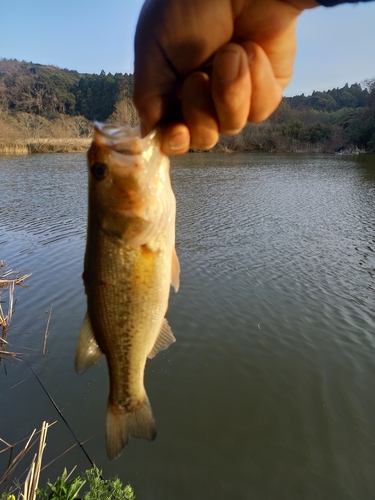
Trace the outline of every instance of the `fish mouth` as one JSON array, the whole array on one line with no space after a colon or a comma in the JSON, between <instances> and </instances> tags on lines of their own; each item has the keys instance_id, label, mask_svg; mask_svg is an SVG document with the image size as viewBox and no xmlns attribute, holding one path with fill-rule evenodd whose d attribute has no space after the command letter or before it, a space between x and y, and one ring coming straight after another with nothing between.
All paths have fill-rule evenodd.
<instances>
[{"instance_id":1,"label":"fish mouth","mask_svg":"<svg viewBox=\"0 0 375 500\"><path fill-rule=\"evenodd\" d=\"M156 131L153 131L144 138L141 137L140 127L133 128L128 126L124 126L109 124L105 124L98 122L94 122L94 139L97 144L111 149L119 153L130 155L139 155L143 153L151 141L156 136Z\"/></svg>"}]
</instances>

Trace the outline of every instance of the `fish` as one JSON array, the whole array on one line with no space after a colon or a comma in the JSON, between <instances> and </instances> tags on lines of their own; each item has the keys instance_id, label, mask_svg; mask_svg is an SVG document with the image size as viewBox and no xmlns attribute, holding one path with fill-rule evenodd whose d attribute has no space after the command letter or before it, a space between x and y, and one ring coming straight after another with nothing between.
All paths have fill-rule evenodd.
<instances>
[{"instance_id":1,"label":"fish","mask_svg":"<svg viewBox=\"0 0 375 500\"><path fill-rule=\"evenodd\" d=\"M111 461L120 456L130 437L154 440L156 436L156 428L150 404L144 386L144 372L147 358L151 358L174 342L175 338L165 317L168 306L170 287L178 292L180 268L175 248L175 231L176 203L170 180L170 163L168 158L161 150L157 132L153 131L148 136L141 138L139 129L108 124L94 123L94 137L87 155L88 173L88 213L87 234L83 278L87 302L87 311L78 340L75 361L76 372L82 373L99 360L103 353L106 357L110 384L106 418L106 444L108 457Z\"/></svg>"}]
</instances>

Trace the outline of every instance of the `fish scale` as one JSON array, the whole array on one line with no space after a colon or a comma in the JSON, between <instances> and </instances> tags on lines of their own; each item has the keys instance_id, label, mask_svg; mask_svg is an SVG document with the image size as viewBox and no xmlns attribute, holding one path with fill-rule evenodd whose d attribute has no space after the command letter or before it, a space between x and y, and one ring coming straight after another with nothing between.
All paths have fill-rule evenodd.
<instances>
[{"instance_id":1,"label":"fish scale","mask_svg":"<svg viewBox=\"0 0 375 500\"><path fill-rule=\"evenodd\" d=\"M153 357L161 350L167 348L175 339L165 318L171 282L177 292L179 281L179 266L175 248L175 200L169 177L169 159L161 153L155 132L141 140L138 132L126 127L96 124L93 143L88 153L89 191L89 210L84 271L84 279L88 309L78 341L76 357L76 370L83 372L99 359L102 354L106 354L110 383L110 392L108 400L106 428L107 450L109 458L113 459L119 456L130 437L154 439L156 435L155 424L143 382L147 357Z\"/></svg>"}]
</instances>

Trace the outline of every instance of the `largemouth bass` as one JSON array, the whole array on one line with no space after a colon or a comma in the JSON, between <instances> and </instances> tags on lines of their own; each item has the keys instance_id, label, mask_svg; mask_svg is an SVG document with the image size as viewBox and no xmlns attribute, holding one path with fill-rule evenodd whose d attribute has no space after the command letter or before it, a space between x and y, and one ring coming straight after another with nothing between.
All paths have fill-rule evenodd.
<instances>
[{"instance_id":1,"label":"largemouth bass","mask_svg":"<svg viewBox=\"0 0 375 500\"><path fill-rule=\"evenodd\" d=\"M110 385L106 422L106 439L108 456L112 460L118 457L131 437L153 440L156 436L156 427L143 382L146 360L169 346L175 339L165 318L168 302L170 284L177 292L179 285L179 265L175 249L175 199L169 178L169 159L161 152L155 131L141 140L138 129L95 123L94 128L94 139L88 153L89 199L87 238L83 277L87 299L87 312L78 341L75 364L78 372L84 372L105 353L108 366Z\"/></svg>"}]
</instances>

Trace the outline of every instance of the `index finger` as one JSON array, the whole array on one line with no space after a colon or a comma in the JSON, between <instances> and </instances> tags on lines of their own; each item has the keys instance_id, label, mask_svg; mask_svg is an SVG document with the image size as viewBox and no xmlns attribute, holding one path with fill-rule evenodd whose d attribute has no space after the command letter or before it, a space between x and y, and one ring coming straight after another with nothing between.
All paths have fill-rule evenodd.
<instances>
[{"instance_id":1,"label":"index finger","mask_svg":"<svg viewBox=\"0 0 375 500\"><path fill-rule=\"evenodd\" d=\"M147 0L143 8L137 26L135 41L134 101L141 118L142 130L143 134L150 131L166 113L168 109L180 103L183 80L187 75L203 66L210 57L215 53L217 49L231 38L233 30L233 24L230 0L217 0L213 3L196 0ZM206 28L213 24L216 28L208 34Z\"/></svg>"}]
</instances>

